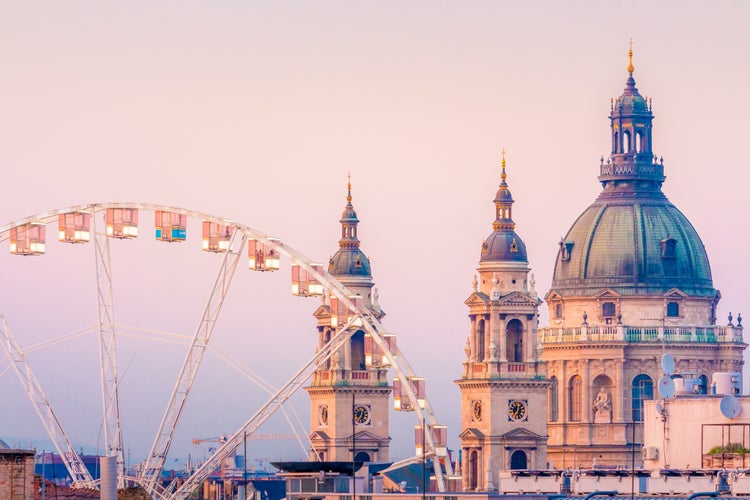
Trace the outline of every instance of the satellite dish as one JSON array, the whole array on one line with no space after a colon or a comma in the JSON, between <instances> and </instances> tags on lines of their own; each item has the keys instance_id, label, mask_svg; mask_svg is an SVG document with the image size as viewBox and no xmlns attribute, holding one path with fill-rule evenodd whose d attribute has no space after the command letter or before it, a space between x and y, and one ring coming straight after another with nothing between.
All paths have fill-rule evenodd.
<instances>
[{"instance_id":1,"label":"satellite dish","mask_svg":"<svg viewBox=\"0 0 750 500\"><path fill-rule=\"evenodd\" d=\"M720 404L720 409L723 415L728 418L731 419L735 418L741 414L742 408L741 403L736 397L729 395L722 397Z\"/></svg>"},{"instance_id":2,"label":"satellite dish","mask_svg":"<svg viewBox=\"0 0 750 500\"><path fill-rule=\"evenodd\" d=\"M670 398L674 395L675 391L675 386L674 382L669 376L664 376L659 379L658 385L658 390L662 397L666 399Z\"/></svg>"},{"instance_id":3,"label":"satellite dish","mask_svg":"<svg viewBox=\"0 0 750 500\"><path fill-rule=\"evenodd\" d=\"M661 365L664 375L670 376L674 374L675 370L675 362L674 357L670 354L663 354L661 361Z\"/></svg>"},{"instance_id":4,"label":"satellite dish","mask_svg":"<svg viewBox=\"0 0 750 500\"><path fill-rule=\"evenodd\" d=\"M660 403L657 402L655 406L656 410L659 415L664 416L665 414L665 410L664 406Z\"/></svg>"}]
</instances>

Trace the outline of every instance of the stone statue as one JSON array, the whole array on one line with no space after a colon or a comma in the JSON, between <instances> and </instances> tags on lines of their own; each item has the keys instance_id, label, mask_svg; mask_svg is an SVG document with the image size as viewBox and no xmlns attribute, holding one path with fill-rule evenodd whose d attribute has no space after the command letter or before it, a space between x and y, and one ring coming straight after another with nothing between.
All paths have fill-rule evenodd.
<instances>
[{"instance_id":1,"label":"stone statue","mask_svg":"<svg viewBox=\"0 0 750 500\"><path fill-rule=\"evenodd\" d=\"M476 274L474 274L473 277L472 283L473 291L475 291L475 293L478 289L478 282Z\"/></svg>"},{"instance_id":2,"label":"stone statue","mask_svg":"<svg viewBox=\"0 0 750 500\"><path fill-rule=\"evenodd\" d=\"M593 403L593 409L595 413L595 423L600 423L604 422L608 423L611 422L611 413L612 407L610 394L606 391L604 387L601 387Z\"/></svg>"},{"instance_id":3,"label":"stone statue","mask_svg":"<svg viewBox=\"0 0 750 500\"><path fill-rule=\"evenodd\" d=\"M534 298L537 298L537 292L535 286L536 282L534 273L530 273L530 283L529 288L530 286L529 292L530 296Z\"/></svg>"},{"instance_id":4,"label":"stone statue","mask_svg":"<svg viewBox=\"0 0 750 500\"><path fill-rule=\"evenodd\" d=\"M494 341L493 340L490 344L489 348L490 354L490 361L497 361L497 347Z\"/></svg>"}]
</instances>

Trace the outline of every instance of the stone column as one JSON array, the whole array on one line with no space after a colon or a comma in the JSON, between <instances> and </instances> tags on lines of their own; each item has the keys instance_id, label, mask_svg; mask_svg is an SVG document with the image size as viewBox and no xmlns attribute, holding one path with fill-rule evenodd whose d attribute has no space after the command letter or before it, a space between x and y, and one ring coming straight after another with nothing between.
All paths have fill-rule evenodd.
<instances>
[{"instance_id":1,"label":"stone column","mask_svg":"<svg viewBox=\"0 0 750 500\"><path fill-rule=\"evenodd\" d=\"M624 361L619 359L615 361L615 386L613 389L612 399L613 409L613 421L617 423L624 422L624 399L626 395L624 368Z\"/></svg>"},{"instance_id":2,"label":"stone column","mask_svg":"<svg viewBox=\"0 0 750 500\"><path fill-rule=\"evenodd\" d=\"M477 334L476 330L477 326L477 318L473 314L470 318L470 347L471 349L469 359L470 362L475 362L476 356L476 350Z\"/></svg>"},{"instance_id":3,"label":"stone column","mask_svg":"<svg viewBox=\"0 0 750 500\"><path fill-rule=\"evenodd\" d=\"M500 362L507 362L507 355L506 351L507 347L507 342L504 325L504 320L500 319L500 314L496 312L493 312L493 337L497 339L495 342L498 349L499 359Z\"/></svg>"}]
</instances>

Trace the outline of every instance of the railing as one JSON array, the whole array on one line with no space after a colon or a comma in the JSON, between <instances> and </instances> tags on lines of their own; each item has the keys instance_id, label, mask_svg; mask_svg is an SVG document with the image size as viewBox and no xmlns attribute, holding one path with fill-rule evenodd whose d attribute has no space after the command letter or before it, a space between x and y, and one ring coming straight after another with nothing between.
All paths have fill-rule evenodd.
<instances>
[{"instance_id":1,"label":"railing","mask_svg":"<svg viewBox=\"0 0 750 500\"><path fill-rule=\"evenodd\" d=\"M600 165L600 175L604 176L607 175L638 175L663 177L663 166L659 164L629 163L622 164L609 163Z\"/></svg>"},{"instance_id":2,"label":"railing","mask_svg":"<svg viewBox=\"0 0 750 500\"><path fill-rule=\"evenodd\" d=\"M539 338L543 344L610 341L615 342L656 342L677 343L681 342L704 343L728 343L739 344L743 343L743 328L732 325L722 326L680 326L676 327L668 326L589 325L582 325L578 327L544 327L539 330Z\"/></svg>"}]
</instances>

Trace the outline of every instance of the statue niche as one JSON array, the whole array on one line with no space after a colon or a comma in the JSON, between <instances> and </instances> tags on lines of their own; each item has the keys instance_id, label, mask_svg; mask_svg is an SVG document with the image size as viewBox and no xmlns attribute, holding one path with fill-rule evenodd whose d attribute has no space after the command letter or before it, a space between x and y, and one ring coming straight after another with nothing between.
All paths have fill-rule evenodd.
<instances>
[{"instance_id":1,"label":"statue niche","mask_svg":"<svg viewBox=\"0 0 750 500\"><path fill-rule=\"evenodd\" d=\"M605 389L605 387L601 387L593 403L594 417L594 423L610 423L612 419L612 407L610 394Z\"/></svg>"}]
</instances>

